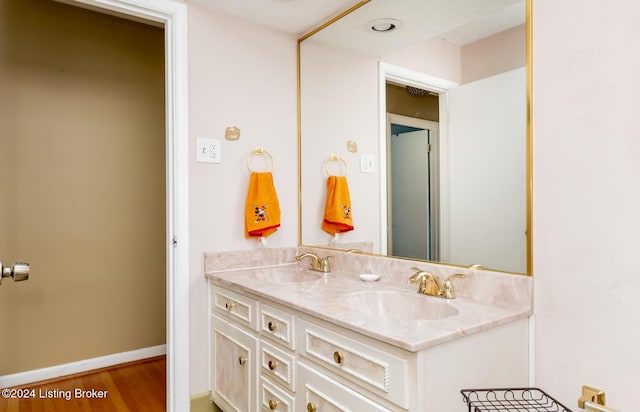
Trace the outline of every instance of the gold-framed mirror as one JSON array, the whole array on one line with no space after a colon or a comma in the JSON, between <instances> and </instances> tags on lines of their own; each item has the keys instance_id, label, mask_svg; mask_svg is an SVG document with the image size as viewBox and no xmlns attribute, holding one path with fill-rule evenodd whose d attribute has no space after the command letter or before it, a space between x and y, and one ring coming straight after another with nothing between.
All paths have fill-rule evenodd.
<instances>
[{"instance_id":1,"label":"gold-framed mirror","mask_svg":"<svg viewBox=\"0 0 640 412\"><path fill-rule=\"evenodd\" d=\"M299 241L301 245L346 250L356 248L369 253L462 266L481 265L486 268L511 273L532 275L532 247L531 0L455 0L447 2L400 0L366 0L298 39ZM327 174L347 174L354 229L336 236L321 229L325 210ZM345 164L344 170L332 170L327 164L336 154Z\"/></svg>"}]
</instances>

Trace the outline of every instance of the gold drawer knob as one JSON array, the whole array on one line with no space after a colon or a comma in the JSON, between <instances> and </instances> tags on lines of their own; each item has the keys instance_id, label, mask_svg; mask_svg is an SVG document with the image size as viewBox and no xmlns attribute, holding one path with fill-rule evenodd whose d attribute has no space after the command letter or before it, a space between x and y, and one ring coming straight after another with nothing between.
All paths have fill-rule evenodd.
<instances>
[{"instance_id":1,"label":"gold drawer knob","mask_svg":"<svg viewBox=\"0 0 640 412\"><path fill-rule=\"evenodd\" d=\"M269 331L273 332L276 331L277 327L277 323L273 322L268 322L268 327Z\"/></svg>"},{"instance_id":2,"label":"gold drawer knob","mask_svg":"<svg viewBox=\"0 0 640 412\"><path fill-rule=\"evenodd\" d=\"M334 361L338 364L342 364L344 361L344 356L341 352L337 351L335 351L333 355Z\"/></svg>"},{"instance_id":3,"label":"gold drawer knob","mask_svg":"<svg viewBox=\"0 0 640 412\"><path fill-rule=\"evenodd\" d=\"M271 361L268 361L268 366L271 371L275 370L278 364L278 362L269 360Z\"/></svg>"},{"instance_id":4,"label":"gold drawer knob","mask_svg":"<svg viewBox=\"0 0 640 412\"><path fill-rule=\"evenodd\" d=\"M316 412L317 408L316 407L313 403L308 403L307 406L307 411L310 412Z\"/></svg>"},{"instance_id":5,"label":"gold drawer knob","mask_svg":"<svg viewBox=\"0 0 640 412\"><path fill-rule=\"evenodd\" d=\"M232 302L226 302L225 304L225 308L229 311L233 310L231 309L236 305Z\"/></svg>"},{"instance_id":6,"label":"gold drawer knob","mask_svg":"<svg viewBox=\"0 0 640 412\"><path fill-rule=\"evenodd\" d=\"M273 410L275 410L277 408L278 402L277 400L269 400L268 404L270 409Z\"/></svg>"},{"instance_id":7,"label":"gold drawer knob","mask_svg":"<svg viewBox=\"0 0 640 412\"><path fill-rule=\"evenodd\" d=\"M241 365L245 365L247 361L247 358L245 357L239 357L239 364Z\"/></svg>"}]
</instances>

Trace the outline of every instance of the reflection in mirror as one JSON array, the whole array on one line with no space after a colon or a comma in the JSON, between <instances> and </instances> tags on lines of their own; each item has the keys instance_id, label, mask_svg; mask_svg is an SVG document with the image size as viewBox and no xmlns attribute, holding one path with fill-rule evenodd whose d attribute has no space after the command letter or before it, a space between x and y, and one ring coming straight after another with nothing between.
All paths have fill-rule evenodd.
<instances>
[{"instance_id":1,"label":"reflection in mirror","mask_svg":"<svg viewBox=\"0 0 640 412\"><path fill-rule=\"evenodd\" d=\"M526 0L454 0L447 2L399 0L373 0L300 42L300 120L301 244L346 249L356 247L373 253L462 265L480 264L489 268L518 273L527 272L526 113ZM324 162L334 152L347 161L353 230L338 237L328 235L321 228L327 192ZM371 30L378 18L394 18L395 30L384 32ZM348 150L348 142L356 142L358 150L354 153Z\"/></svg>"}]
</instances>

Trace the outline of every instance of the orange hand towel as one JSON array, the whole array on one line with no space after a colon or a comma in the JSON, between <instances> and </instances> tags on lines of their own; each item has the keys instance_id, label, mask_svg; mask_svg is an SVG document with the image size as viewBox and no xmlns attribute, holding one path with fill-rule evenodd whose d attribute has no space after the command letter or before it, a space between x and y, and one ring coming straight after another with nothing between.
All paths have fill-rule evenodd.
<instances>
[{"instance_id":1,"label":"orange hand towel","mask_svg":"<svg viewBox=\"0 0 640 412\"><path fill-rule=\"evenodd\" d=\"M250 182L246 200L245 213L245 235L247 238L254 237L266 237L274 233L280 225L280 209L276 191L273 182L273 177L271 172L252 172L250 176Z\"/></svg>"},{"instance_id":2,"label":"orange hand towel","mask_svg":"<svg viewBox=\"0 0 640 412\"><path fill-rule=\"evenodd\" d=\"M324 218L322 225L323 230L331 234L347 232L354 229L352 222L351 206L350 197L346 176L329 176L327 183L327 197Z\"/></svg>"}]
</instances>

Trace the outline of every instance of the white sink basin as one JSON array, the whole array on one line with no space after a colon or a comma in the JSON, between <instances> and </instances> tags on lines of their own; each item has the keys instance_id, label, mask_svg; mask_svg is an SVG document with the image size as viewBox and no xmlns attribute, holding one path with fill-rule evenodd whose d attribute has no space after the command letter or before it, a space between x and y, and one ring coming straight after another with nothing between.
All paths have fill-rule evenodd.
<instances>
[{"instance_id":1,"label":"white sink basin","mask_svg":"<svg viewBox=\"0 0 640 412\"><path fill-rule=\"evenodd\" d=\"M314 281L320 280L322 278L322 274L299 270L300 269L268 269L255 272L250 275L254 279L261 281L277 283L292 283Z\"/></svg>"},{"instance_id":2,"label":"white sink basin","mask_svg":"<svg viewBox=\"0 0 640 412\"><path fill-rule=\"evenodd\" d=\"M353 293L346 295L339 305L346 308L359 312L382 318L414 320L437 320L457 315L459 312L452 302L419 294L411 295L390 291L364 291Z\"/></svg>"}]
</instances>

